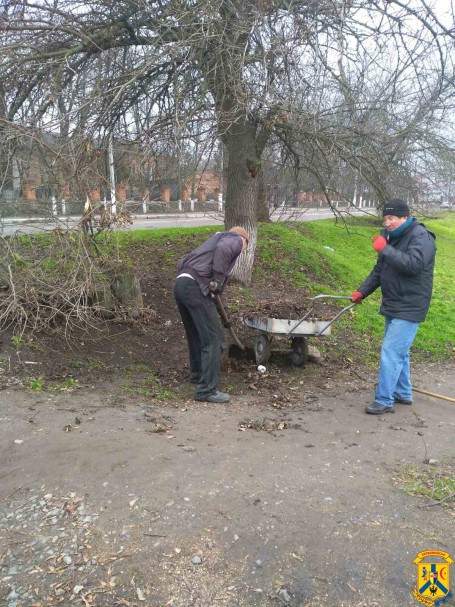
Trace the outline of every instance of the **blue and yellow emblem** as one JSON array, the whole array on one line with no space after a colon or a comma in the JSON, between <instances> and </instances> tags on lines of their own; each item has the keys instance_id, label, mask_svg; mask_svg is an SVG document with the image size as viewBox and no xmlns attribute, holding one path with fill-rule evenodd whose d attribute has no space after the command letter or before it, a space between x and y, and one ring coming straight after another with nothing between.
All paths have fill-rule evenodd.
<instances>
[{"instance_id":1,"label":"blue and yellow emblem","mask_svg":"<svg viewBox=\"0 0 455 607\"><path fill-rule=\"evenodd\" d=\"M417 583L413 592L416 599L420 602L429 607L437 607L444 604L447 600L453 596L450 590L450 565L454 563L450 555L445 552L436 550L420 552L413 562L417 565ZM430 556L432 560L427 560Z\"/></svg>"}]
</instances>

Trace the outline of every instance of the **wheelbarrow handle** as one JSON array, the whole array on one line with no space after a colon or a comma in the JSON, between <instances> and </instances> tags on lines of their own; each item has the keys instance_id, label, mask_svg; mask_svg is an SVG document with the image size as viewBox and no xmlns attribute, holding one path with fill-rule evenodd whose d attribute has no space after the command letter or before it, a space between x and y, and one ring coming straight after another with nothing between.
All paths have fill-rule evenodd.
<instances>
[{"instance_id":1,"label":"wheelbarrow handle","mask_svg":"<svg viewBox=\"0 0 455 607\"><path fill-rule=\"evenodd\" d=\"M351 303L351 304L345 307L327 324L322 331L321 331L316 335L318 336L322 335L339 317L347 311L357 305L356 303ZM347 298L350 299L350 298L351 297ZM344 297L339 297L342 298Z\"/></svg>"},{"instance_id":2,"label":"wheelbarrow handle","mask_svg":"<svg viewBox=\"0 0 455 607\"><path fill-rule=\"evenodd\" d=\"M344 299L351 300L351 296L343 296L329 295L321 294L311 299L312 304L310 310L301 318L297 324L288 331L288 335L292 335L293 331L305 321L310 315L314 310L314 304L317 300L324 299ZM316 334L318 336L322 335L328 328L330 326L345 312L353 307L358 304L352 303L341 310L330 322L320 333Z\"/></svg>"},{"instance_id":3,"label":"wheelbarrow handle","mask_svg":"<svg viewBox=\"0 0 455 607\"><path fill-rule=\"evenodd\" d=\"M218 311L224 323L228 323L229 321L227 314L222 302L221 298L219 294L213 294L214 300ZM245 346L241 343L232 327L230 326L229 331L236 345L243 351L245 351Z\"/></svg>"},{"instance_id":4,"label":"wheelbarrow handle","mask_svg":"<svg viewBox=\"0 0 455 607\"><path fill-rule=\"evenodd\" d=\"M342 296L332 295L320 294L311 299L312 303L313 302L317 300L325 298L328 299L344 299L351 300L351 296Z\"/></svg>"}]
</instances>

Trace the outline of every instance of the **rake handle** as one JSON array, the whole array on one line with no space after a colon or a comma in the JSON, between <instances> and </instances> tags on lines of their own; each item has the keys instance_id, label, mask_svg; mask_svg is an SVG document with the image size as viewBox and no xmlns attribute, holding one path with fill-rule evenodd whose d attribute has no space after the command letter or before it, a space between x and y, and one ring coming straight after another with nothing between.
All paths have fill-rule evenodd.
<instances>
[{"instance_id":1,"label":"rake handle","mask_svg":"<svg viewBox=\"0 0 455 607\"><path fill-rule=\"evenodd\" d=\"M219 313L224 323L228 323L229 321L227 314L222 302L219 294L214 294L214 300ZM245 351L245 346L241 343L232 327L229 330L229 331L236 345L243 351Z\"/></svg>"},{"instance_id":2,"label":"rake handle","mask_svg":"<svg viewBox=\"0 0 455 607\"><path fill-rule=\"evenodd\" d=\"M431 396L437 398L449 401L450 402L455 402L455 398L450 397L443 395L442 395L428 391L421 389L413 387L413 391L416 392Z\"/></svg>"}]
</instances>

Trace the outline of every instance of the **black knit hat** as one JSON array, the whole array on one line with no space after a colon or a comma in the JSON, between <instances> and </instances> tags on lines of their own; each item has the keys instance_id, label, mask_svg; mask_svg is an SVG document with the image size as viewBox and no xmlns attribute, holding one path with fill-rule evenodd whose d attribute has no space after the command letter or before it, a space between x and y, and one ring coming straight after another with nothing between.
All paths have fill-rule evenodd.
<instances>
[{"instance_id":1,"label":"black knit hat","mask_svg":"<svg viewBox=\"0 0 455 607\"><path fill-rule=\"evenodd\" d=\"M385 203L382 214L384 216L389 215L399 217L410 217L410 211L408 206L406 202L400 199L391 199Z\"/></svg>"}]
</instances>

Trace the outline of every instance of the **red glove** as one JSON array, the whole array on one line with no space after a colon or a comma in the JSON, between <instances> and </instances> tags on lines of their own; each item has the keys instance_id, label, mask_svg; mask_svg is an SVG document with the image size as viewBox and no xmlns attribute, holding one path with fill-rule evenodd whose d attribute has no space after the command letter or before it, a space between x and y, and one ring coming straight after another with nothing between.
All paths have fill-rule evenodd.
<instances>
[{"instance_id":1,"label":"red glove","mask_svg":"<svg viewBox=\"0 0 455 607\"><path fill-rule=\"evenodd\" d=\"M373 248L378 252L382 252L383 250L387 245L387 240L382 236L378 235L373 238Z\"/></svg>"},{"instance_id":2,"label":"red glove","mask_svg":"<svg viewBox=\"0 0 455 607\"><path fill-rule=\"evenodd\" d=\"M360 291L355 291L351 296L351 302L359 304L361 304L364 296Z\"/></svg>"}]
</instances>

